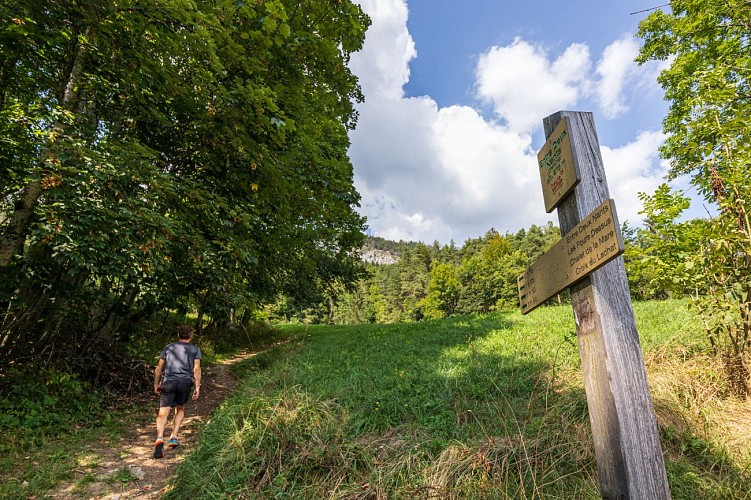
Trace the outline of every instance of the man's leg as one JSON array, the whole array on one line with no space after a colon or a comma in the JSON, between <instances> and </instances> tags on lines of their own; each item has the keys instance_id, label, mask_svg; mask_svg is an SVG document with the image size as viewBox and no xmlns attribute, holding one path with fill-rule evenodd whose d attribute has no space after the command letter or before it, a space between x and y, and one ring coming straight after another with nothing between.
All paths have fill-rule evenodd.
<instances>
[{"instance_id":1,"label":"man's leg","mask_svg":"<svg viewBox=\"0 0 751 500\"><path fill-rule=\"evenodd\" d=\"M176 396L175 401L176 405L175 410L175 414L173 424L173 430L168 445L173 448L179 446L178 437L180 428L184 418L184 411L185 403L189 400L192 383L191 381L184 381L176 386Z\"/></svg>"},{"instance_id":2,"label":"man's leg","mask_svg":"<svg viewBox=\"0 0 751 500\"><path fill-rule=\"evenodd\" d=\"M180 427L184 418L184 405L177 405L175 409L175 415L173 425L173 429L171 437L177 439Z\"/></svg>"},{"instance_id":3,"label":"man's leg","mask_svg":"<svg viewBox=\"0 0 751 500\"><path fill-rule=\"evenodd\" d=\"M168 406L160 406L156 421L157 431L157 438L154 444L154 451L153 458L163 458L163 454L164 442L163 435L166 424L171 408Z\"/></svg>"},{"instance_id":4,"label":"man's leg","mask_svg":"<svg viewBox=\"0 0 751 500\"><path fill-rule=\"evenodd\" d=\"M164 430L166 426L170 412L171 408L168 406L164 407L160 407L159 410L156 421L157 433L157 438L163 438Z\"/></svg>"}]
</instances>

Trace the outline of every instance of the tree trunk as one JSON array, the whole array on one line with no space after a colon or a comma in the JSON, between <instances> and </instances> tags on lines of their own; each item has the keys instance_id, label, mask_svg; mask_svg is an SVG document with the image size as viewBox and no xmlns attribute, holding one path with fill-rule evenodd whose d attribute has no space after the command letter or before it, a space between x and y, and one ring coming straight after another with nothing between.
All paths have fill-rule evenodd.
<instances>
[{"instance_id":1,"label":"tree trunk","mask_svg":"<svg viewBox=\"0 0 751 500\"><path fill-rule=\"evenodd\" d=\"M198 312L195 329L196 334L200 335L202 333L203 327L203 320L204 312L200 309Z\"/></svg>"},{"instance_id":2,"label":"tree trunk","mask_svg":"<svg viewBox=\"0 0 751 500\"><path fill-rule=\"evenodd\" d=\"M38 290L30 294L23 293L23 299L20 303L20 307L9 312L3 325L3 336L0 345L0 359L9 360L27 356L33 358L34 354L30 349L26 340L32 330L43 317L49 298L47 290Z\"/></svg>"},{"instance_id":3,"label":"tree trunk","mask_svg":"<svg viewBox=\"0 0 751 500\"><path fill-rule=\"evenodd\" d=\"M42 193L41 179L34 179L23 190L20 197L15 204L13 215L0 240L0 268L7 269L13 262L14 257L22 254L28 230L29 224L33 215L36 203Z\"/></svg>"},{"instance_id":4,"label":"tree trunk","mask_svg":"<svg viewBox=\"0 0 751 500\"><path fill-rule=\"evenodd\" d=\"M364 300L358 289L352 294L353 298L353 311L355 318L356 323L362 323L361 314L362 302L363 304Z\"/></svg>"},{"instance_id":5,"label":"tree trunk","mask_svg":"<svg viewBox=\"0 0 751 500\"><path fill-rule=\"evenodd\" d=\"M7 91L11 75L14 71L19 58L17 54L14 54L10 57L3 59L0 65L0 112L4 109Z\"/></svg>"},{"instance_id":6,"label":"tree trunk","mask_svg":"<svg viewBox=\"0 0 751 500\"><path fill-rule=\"evenodd\" d=\"M236 320L237 316L236 309L235 307L231 307L228 322L228 328L233 331L236 327Z\"/></svg>"},{"instance_id":7,"label":"tree trunk","mask_svg":"<svg viewBox=\"0 0 751 500\"><path fill-rule=\"evenodd\" d=\"M41 161L42 167L36 178L32 179L23 190L15 205L10 221L0 238L0 269L6 269L12 265L15 257L22 254L32 217L38 201L43 191L42 179L46 170L44 166L53 155L50 141L43 152ZM80 98L80 82L88 52L88 41L77 46L70 73L64 87L60 104L64 110L73 111ZM63 131L63 124L57 123L52 128L60 133ZM83 37L88 40L92 30L88 27Z\"/></svg>"}]
</instances>

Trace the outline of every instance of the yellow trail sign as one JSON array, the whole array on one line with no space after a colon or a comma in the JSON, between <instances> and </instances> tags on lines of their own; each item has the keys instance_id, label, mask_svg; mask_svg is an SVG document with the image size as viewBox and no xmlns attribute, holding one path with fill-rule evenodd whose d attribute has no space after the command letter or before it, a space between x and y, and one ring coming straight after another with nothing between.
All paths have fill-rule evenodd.
<instances>
[{"instance_id":1,"label":"yellow trail sign","mask_svg":"<svg viewBox=\"0 0 751 500\"><path fill-rule=\"evenodd\" d=\"M518 283L521 311L525 315L554 295L574 284L617 256L623 253L624 247L613 199L607 199L570 231L555 245L531 265L518 279Z\"/></svg>"}]
</instances>

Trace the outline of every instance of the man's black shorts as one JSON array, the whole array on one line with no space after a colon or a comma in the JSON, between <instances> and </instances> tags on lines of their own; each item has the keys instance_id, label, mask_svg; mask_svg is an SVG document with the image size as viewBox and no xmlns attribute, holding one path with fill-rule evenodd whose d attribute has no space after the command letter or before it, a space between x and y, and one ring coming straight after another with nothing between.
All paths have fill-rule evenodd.
<instances>
[{"instance_id":1,"label":"man's black shorts","mask_svg":"<svg viewBox=\"0 0 751 500\"><path fill-rule=\"evenodd\" d=\"M190 396L192 385L192 380L179 380L177 381L172 381L164 382L161 387L160 403L160 407L167 407L184 406Z\"/></svg>"}]
</instances>

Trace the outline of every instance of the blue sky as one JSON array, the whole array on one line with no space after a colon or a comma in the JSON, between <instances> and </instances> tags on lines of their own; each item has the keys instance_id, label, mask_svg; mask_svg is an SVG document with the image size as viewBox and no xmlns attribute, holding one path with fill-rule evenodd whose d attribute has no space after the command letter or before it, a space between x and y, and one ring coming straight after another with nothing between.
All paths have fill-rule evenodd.
<instances>
[{"instance_id":1,"label":"blue sky","mask_svg":"<svg viewBox=\"0 0 751 500\"><path fill-rule=\"evenodd\" d=\"M637 66L633 61L641 41L633 36L646 13L630 14L657 6L659 2L635 1L510 2L483 0L362 0L358 1L373 20L363 50L353 56L350 66L359 78L366 100L359 106L358 128L350 134L355 184L362 197L360 212L367 217L371 233L384 238L461 244L468 238L479 237L492 227L503 233L558 220L555 213L545 213L535 155L543 145L542 118L562 109L594 112L611 195L615 200L621 222L640 223L638 192L652 193L662 181L667 167L656 151L664 140L660 125L667 107L655 78L662 68L658 62Z\"/></svg>"}]
</instances>

